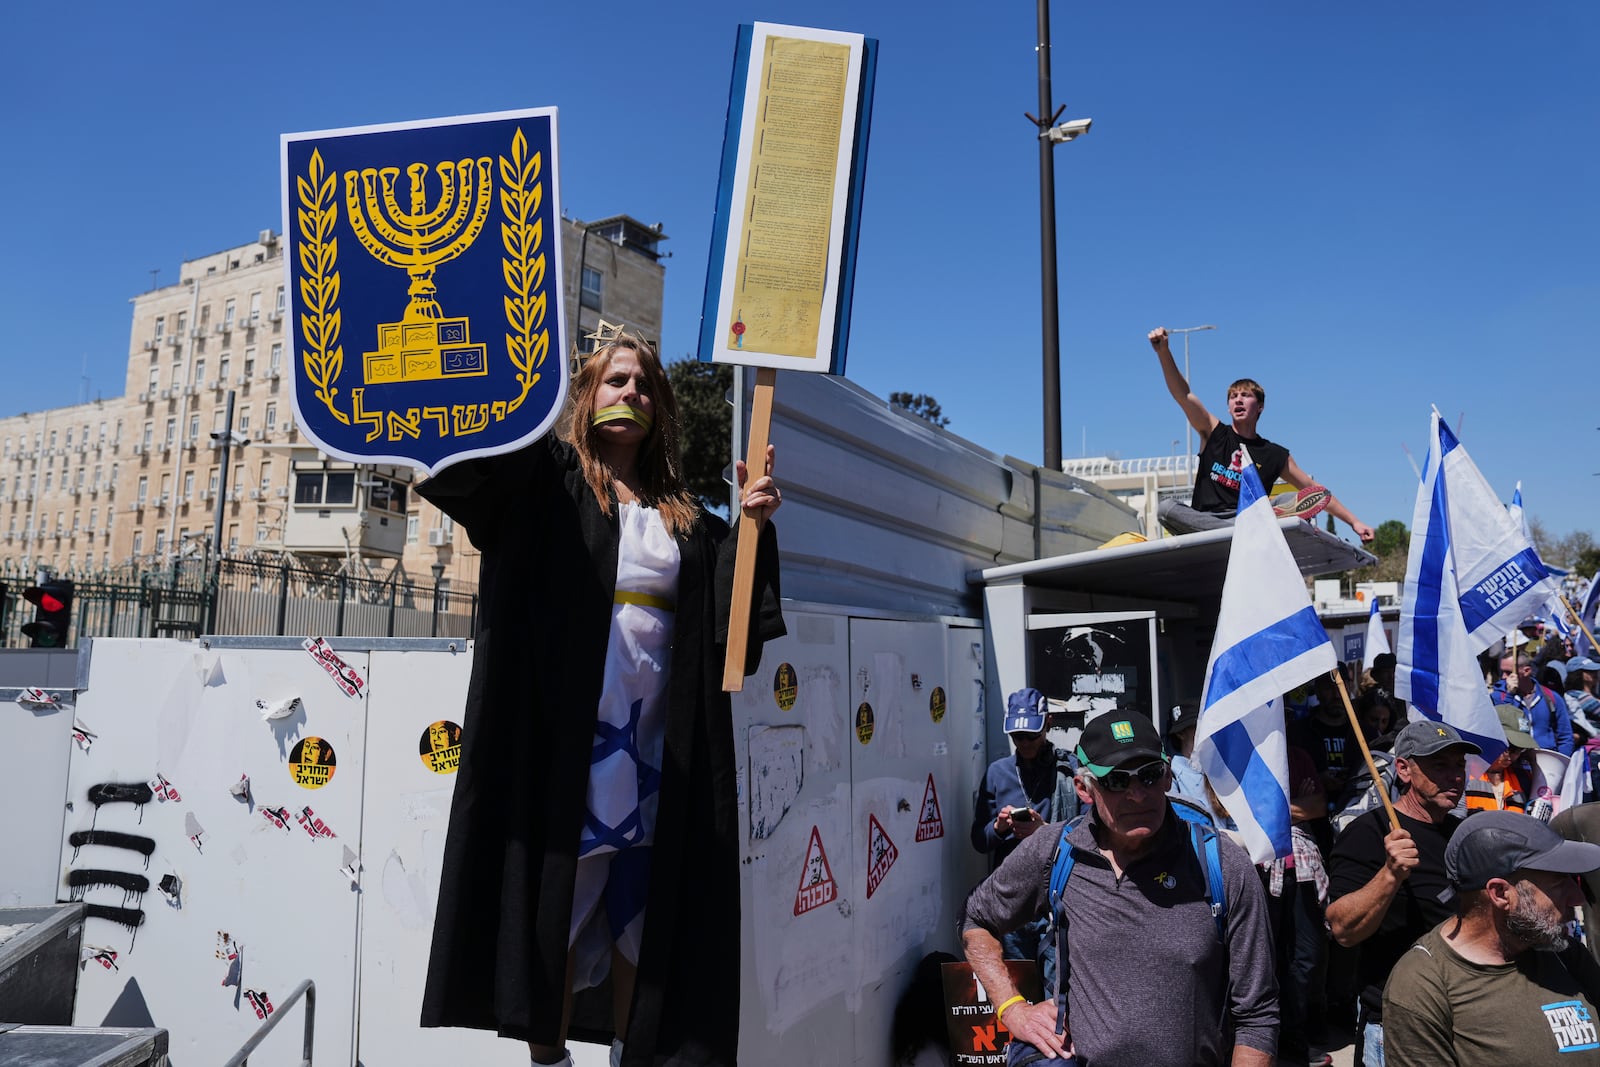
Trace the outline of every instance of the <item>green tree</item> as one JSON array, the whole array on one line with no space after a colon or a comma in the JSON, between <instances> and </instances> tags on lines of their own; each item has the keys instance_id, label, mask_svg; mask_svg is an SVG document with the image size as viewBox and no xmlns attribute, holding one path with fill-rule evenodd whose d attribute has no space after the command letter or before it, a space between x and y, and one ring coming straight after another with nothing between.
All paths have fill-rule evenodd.
<instances>
[{"instance_id":1,"label":"green tree","mask_svg":"<svg viewBox=\"0 0 1600 1067\"><path fill-rule=\"evenodd\" d=\"M940 428L948 427L950 420L942 414L942 408L936 399L930 395L905 392L892 392L889 397L889 402L892 406L900 408Z\"/></svg>"},{"instance_id":2,"label":"green tree","mask_svg":"<svg viewBox=\"0 0 1600 1067\"><path fill-rule=\"evenodd\" d=\"M669 364L666 369L679 408L682 428L682 449L686 482L690 488L709 508L726 513L729 489L723 473L731 461L732 408L727 399L733 383L732 366L725 364L710 364L686 358Z\"/></svg>"},{"instance_id":3,"label":"green tree","mask_svg":"<svg viewBox=\"0 0 1600 1067\"><path fill-rule=\"evenodd\" d=\"M1374 554L1383 557L1398 551L1404 554L1409 548L1410 532L1404 523L1399 520L1390 519L1383 522L1374 532L1374 539L1369 548Z\"/></svg>"},{"instance_id":4,"label":"green tree","mask_svg":"<svg viewBox=\"0 0 1600 1067\"><path fill-rule=\"evenodd\" d=\"M1383 522L1374 530L1374 540L1365 547L1379 558L1373 565L1353 571L1353 577L1356 582L1389 581L1403 581L1406 573L1410 538L1410 532L1404 523L1398 520L1391 519Z\"/></svg>"}]
</instances>

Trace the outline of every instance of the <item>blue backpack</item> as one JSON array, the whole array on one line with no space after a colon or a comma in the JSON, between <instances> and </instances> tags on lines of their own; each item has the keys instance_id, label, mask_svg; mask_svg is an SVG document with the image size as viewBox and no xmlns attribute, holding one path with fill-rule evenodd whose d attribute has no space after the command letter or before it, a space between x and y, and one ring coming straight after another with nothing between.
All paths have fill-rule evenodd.
<instances>
[{"instance_id":1,"label":"blue backpack","mask_svg":"<svg viewBox=\"0 0 1600 1067\"><path fill-rule=\"evenodd\" d=\"M1219 941L1225 940L1226 920L1226 899L1218 835L1212 824L1211 816L1199 805L1181 796L1169 796L1172 808L1189 829L1192 847L1196 856L1203 860L1207 876L1207 897ZM1062 828L1052 862L1049 890L1052 923L1058 925L1063 894L1077 859L1075 848L1067 841L1068 835L1085 817L1080 816Z\"/></svg>"}]
</instances>

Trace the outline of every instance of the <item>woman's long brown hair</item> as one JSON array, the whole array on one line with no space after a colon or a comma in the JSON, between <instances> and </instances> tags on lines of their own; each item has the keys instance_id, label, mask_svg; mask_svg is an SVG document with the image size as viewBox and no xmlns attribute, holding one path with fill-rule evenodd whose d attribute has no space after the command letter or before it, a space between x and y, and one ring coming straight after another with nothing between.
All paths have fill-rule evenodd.
<instances>
[{"instance_id":1,"label":"woman's long brown hair","mask_svg":"<svg viewBox=\"0 0 1600 1067\"><path fill-rule=\"evenodd\" d=\"M625 331L608 341L581 366L570 384L567 402L558 425L558 435L572 445L579 457L586 480L604 514L612 514L612 472L599 455L596 429L590 423L595 396L615 353L623 348L633 352L644 374L646 388L654 403L654 424L639 449L638 472L642 490L640 503L657 509L668 531L678 538L694 529L701 513L696 499L685 483L681 453L681 425L679 411L672 388L653 345L635 334Z\"/></svg>"}]
</instances>

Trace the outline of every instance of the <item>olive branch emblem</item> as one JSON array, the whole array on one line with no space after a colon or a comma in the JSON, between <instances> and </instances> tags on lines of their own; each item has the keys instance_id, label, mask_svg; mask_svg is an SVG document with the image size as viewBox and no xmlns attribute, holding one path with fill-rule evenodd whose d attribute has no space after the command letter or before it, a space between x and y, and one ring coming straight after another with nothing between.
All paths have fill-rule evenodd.
<instances>
[{"instance_id":1,"label":"olive branch emblem","mask_svg":"<svg viewBox=\"0 0 1600 1067\"><path fill-rule=\"evenodd\" d=\"M507 324L507 354L516 369L520 394L506 405L505 412L516 411L541 376L539 370L549 351L549 331L543 328L547 309L546 295L542 290L546 268L541 220L537 216L542 200L542 154L530 155L523 132L519 127L513 138L510 157L499 157L501 179L500 202L506 221L501 224L502 243L506 254L502 260L503 274L509 292L504 299Z\"/></svg>"},{"instance_id":2,"label":"olive branch emblem","mask_svg":"<svg viewBox=\"0 0 1600 1067\"><path fill-rule=\"evenodd\" d=\"M297 213L301 242L298 249L302 274L298 284L304 308L300 317L301 333L306 346L301 356L308 379L316 387L314 394L340 423L349 425L349 417L333 405L339 390L333 383L342 371L343 353L339 340L342 315L336 307L340 289L340 275L336 269L337 239L333 234L337 219L335 175L324 173L324 163L319 151L314 150L305 176L296 178L300 209Z\"/></svg>"}]
</instances>

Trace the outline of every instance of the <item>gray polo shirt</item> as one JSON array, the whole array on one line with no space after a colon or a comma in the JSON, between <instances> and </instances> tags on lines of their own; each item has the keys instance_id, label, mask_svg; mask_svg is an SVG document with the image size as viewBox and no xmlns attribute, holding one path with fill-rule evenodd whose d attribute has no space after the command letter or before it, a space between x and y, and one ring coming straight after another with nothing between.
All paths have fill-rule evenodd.
<instances>
[{"instance_id":1,"label":"gray polo shirt","mask_svg":"<svg viewBox=\"0 0 1600 1067\"><path fill-rule=\"evenodd\" d=\"M1227 907L1227 945L1220 944L1206 898L1204 861L1194 855L1187 830L1170 807L1153 849L1116 876L1095 841L1100 828L1094 811L1068 837L1080 854L1063 898L1068 930L1066 965L1062 967L1068 1023L1080 1062L1085 1066L1137 1064L1142 1067L1206 1067L1228 1063L1234 1042L1275 1055L1278 1031L1278 1001L1264 890L1247 853L1224 836L1220 843ZM1047 912L1050 867L1062 826L1057 823L1030 836L966 899L960 930L980 927L999 936Z\"/></svg>"}]
</instances>

